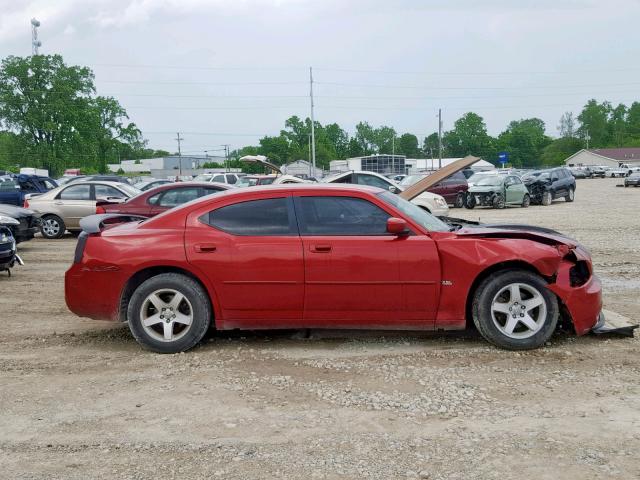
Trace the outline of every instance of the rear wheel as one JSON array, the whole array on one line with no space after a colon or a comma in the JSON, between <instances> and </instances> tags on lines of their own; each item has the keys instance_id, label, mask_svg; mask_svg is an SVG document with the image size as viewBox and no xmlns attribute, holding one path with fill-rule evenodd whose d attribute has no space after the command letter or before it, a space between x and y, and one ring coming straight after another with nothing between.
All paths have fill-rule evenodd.
<instances>
[{"instance_id":1,"label":"rear wheel","mask_svg":"<svg viewBox=\"0 0 640 480\"><path fill-rule=\"evenodd\" d=\"M574 194L575 196L574 190L573 188L569 188L569 190L567 196L565 196L565 201L568 202L573 202L574 200Z\"/></svg>"},{"instance_id":2,"label":"rear wheel","mask_svg":"<svg viewBox=\"0 0 640 480\"><path fill-rule=\"evenodd\" d=\"M454 207L459 208L463 208L465 203L465 194L461 192L457 195L454 203Z\"/></svg>"},{"instance_id":3,"label":"rear wheel","mask_svg":"<svg viewBox=\"0 0 640 480\"><path fill-rule=\"evenodd\" d=\"M481 283L474 295L472 310L474 324L485 339L497 346L512 350L522 350L540 347L549 340L557 325L559 309L557 300L553 293L548 290L545 280L536 274L525 270L507 270L490 276Z\"/></svg>"},{"instance_id":4,"label":"rear wheel","mask_svg":"<svg viewBox=\"0 0 640 480\"><path fill-rule=\"evenodd\" d=\"M61 218L56 215L46 215L42 220L40 228L41 233L44 237L48 239L57 239L61 238L64 234L66 228L64 222Z\"/></svg>"},{"instance_id":5,"label":"rear wheel","mask_svg":"<svg viewBox=\"0 0 640 480\"><path fill-rule=\"evenodd\" d=\"M160 353L177 353L190 349L202 340L210 325L212 316L209 298L202 286L188 276L174 273L168 273L155 276L145 281L135 290L128 305L127 314L130 330L137 341L145 348Z\"/></svg>"},{"instance_id":6,"label":"rear wheel","mask_svg":"<svg viewBox=\"0 0 640 480\"><path fill-rule=\"evenodd\" d=\"M528 208L530 205L531 200L529 194L525 194L523 198L522 205L523 208Z\"/></svg>"}]
</instances>

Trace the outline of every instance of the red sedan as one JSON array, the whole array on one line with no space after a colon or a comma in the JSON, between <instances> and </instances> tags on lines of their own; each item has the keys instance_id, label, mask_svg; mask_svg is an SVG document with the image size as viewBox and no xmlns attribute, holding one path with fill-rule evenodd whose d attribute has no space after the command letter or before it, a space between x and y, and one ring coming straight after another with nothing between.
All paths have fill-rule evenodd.
<instances>
[{"instance_id":1,"label":"red sedan","mask_svg":"<svg viewBox=\"0 0 640 480\"><path fill-rule=\"evenodd\" d=\"M461 330L473 324L488 341L507 349L529 349L544 345L562 320L582 336L598 322L601 306L601 284L593 273L590 254L575 241L554 232L533 227L454 228L394 194L377 188L337 185L290 185L231 190L192 202L145 221L111 225L113 215L84 218L73 265L65 274L66 303L75 314L100 320L127 321L132 333L142 346L158 352L180 352L195 346L209 329L348 328L373 329Z\"/></svg>"},{"instance_id":2,"label":"red sedan","mask_svg":"<svg viewBox=\"0 0 640 480\"><path fill-rule=\"evenodd\" d=\"M201 197L232 188L230 185L215 183L193 182L180 182L167 184L150 189L122 203L107 203L109 202L98 203L96 209L96 213L101 214L112 213L136 215L151 217L170 209Z\"/></svg>"}]
</instances>

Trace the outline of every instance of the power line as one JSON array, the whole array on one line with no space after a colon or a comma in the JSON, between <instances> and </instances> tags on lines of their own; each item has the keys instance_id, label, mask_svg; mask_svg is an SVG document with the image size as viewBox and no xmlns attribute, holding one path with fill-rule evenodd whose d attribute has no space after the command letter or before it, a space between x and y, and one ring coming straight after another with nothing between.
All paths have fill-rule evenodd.
<instances>
[{"instance_id":1,"label":"power line","mask_svg":"<svg viewBox=\"0 0 640 480\"><path fill-rule=\"evenodd\" d=\"M344 83L336 82L328 82L316 81L317 84L324 85L365 88L381 88L404 89L431 90L501 90L534 89L549 89L560 88L567 89L604 87L606 88L620 86L638 86L640 83L603 84L581 85L564 85L524 86L510 86L488 87L444 87L422 86L399 85L377 84Z\"/></svg>"}]
</instances>

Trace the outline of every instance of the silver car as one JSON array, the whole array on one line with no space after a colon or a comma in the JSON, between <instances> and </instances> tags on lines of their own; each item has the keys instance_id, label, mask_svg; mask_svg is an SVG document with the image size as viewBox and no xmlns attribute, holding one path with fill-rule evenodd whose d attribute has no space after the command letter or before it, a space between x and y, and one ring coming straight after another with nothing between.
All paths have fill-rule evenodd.
<instances>
[{"instance_id":1,"label":"silver car","mask_svg":"<svg viewBox=\"0 0 640 480\"><path fill-rule=\"evenodd\" d=\"M79 223L82 218L96 213L96 204L97 200L123 201L139 194L139 190L129 184L103 181L85 181L70 183L54 189L44 194L26 199L29 207L42 215L41 232L45 238L54 239L61 238L67 229L73 233L80 232L81 229Z\"/></svg>"}]
</instances>

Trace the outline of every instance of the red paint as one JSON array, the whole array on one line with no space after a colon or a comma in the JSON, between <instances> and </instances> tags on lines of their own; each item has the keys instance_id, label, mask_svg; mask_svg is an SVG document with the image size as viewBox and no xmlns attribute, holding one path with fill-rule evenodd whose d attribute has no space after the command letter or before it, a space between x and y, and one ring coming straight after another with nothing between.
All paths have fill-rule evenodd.
<instances>
[{"instance_id":1,"label":"red paint","mask_svg":"<svg viewBox=\"0 0 640 480\"><path fill-rule=\"evenodd\" d=\"M580 260L591 261L586 251L566 238L537 232L471 229L454 232L428 232L378 197L379 189L349 185L288 185L231 190L177 207L143 223L131 223L110 227L88 239L82 260L67 271L65 289L67 305L76 314L97 319L118 320L120 300L127 281L137 272L152 267L180 268L197 278L209 293L214 309L216 327L220 329L241 328L261 329L298 327L416 329L465 329L468 302L473 294L474 283L488 270L504 264L526 265L549 280L549 286L570 313L578 334L586 333L596 322L601 306L601 286L596 276L580 287L570 287L569 270L573 264L566 256L570 251ZM200 220L203 215L224 206L255 199L319 195L359 197L376 204L409 229L409 234L369 236L236 236L211 227Z\"/></svg>"}]
</instances>

